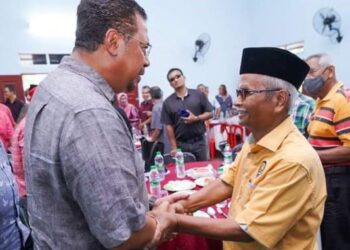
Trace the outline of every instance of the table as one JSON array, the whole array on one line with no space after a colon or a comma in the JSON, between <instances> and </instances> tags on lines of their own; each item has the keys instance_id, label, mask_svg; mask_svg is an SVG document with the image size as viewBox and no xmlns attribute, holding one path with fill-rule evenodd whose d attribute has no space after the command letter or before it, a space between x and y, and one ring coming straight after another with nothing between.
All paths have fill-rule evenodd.
<instances>
[{"instance_id":1,"label":"table","mask_svg":"<svg viewBox=\"0 0 350 250\"><path fill-rule=\"evenodd\" d=\"M223 250L222 241L209 239L199 236L192 235L186 234L178 234L174 239L164 243L157 247L158 250ZM197 167L204 167L211 163L216 170L223 161L215 160L214 161L198 162L185 163L186 169ZM165 185L168 181L172 180L176 180L175 165L176 164L172 163L167 165L167 169L169 170L169 174L166 175L164 180L161 182L161 186ZM146 187L149 192L149 184L150 183L146 182ZM219 218L224 218L219 214L215 214ZM227 208L222 210L227 214ZM192 180L192 179L187 177L183 179L187 179ZM196 187L196 189L200 189L200 187Z\"/></svg>"}]
</instances>

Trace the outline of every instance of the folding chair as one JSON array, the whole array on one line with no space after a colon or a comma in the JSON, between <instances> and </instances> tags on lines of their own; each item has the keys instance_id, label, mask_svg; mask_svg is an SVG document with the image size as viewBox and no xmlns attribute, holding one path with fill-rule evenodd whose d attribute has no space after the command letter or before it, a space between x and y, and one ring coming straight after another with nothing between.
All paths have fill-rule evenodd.
<instances>
[{"instance_id":1,"label":"folding chair","mask_svg":"<svg viewBox=\"0 0 350 250\"><path fill-rule=\"evenodd\" d=\"M184 163L191 162L195 162L196 160L196 156L189 152L183 152L184 159ZM175 162L175 160L173 156L170 156L172 155L168 153L163 156L164 160L164 163L165 165Z\"/></svg>"},{"instance_id":2,"label":"folding chair","mask_svg":"<svg viewBox=\"0 0 350 250\"><path fill-rule=\"evenodd\" d=\"M142 157L145 162L145 172L151 171L150 170L150 166L154 164L154 159L157 151L160 151L162 155L164 151L164 144L161 142L160 141L150 142L146 140L143 140L142 143Z\"/></svg>"}]
</instances>

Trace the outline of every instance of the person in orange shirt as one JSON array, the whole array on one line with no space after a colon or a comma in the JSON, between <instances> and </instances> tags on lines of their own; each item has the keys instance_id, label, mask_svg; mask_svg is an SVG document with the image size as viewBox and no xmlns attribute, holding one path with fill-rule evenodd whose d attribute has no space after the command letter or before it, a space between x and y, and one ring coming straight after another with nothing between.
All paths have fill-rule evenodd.
<instances>
[{"instance_id":1,"label":"person in orange shirt","mask_svg":"<svg viewBox=\"0 0 350 250\"><path fill-rule=\"evenodd\" d=\"M303 85L306 91L317 98L315 108L308 127L309 136L308 140L318 153L323 165L326 178L328 195L325 206L325 213L321 227L322 245L322 250L345 249L350 249L350 197L349 193L350 187L350 103L343 83L337 80L335 67L332 63L330 56L326 54L317 54L309 56L305 61L310 67L310 71L305 80Z\"/></svg>"},{"instance_id":2,"label":"person in orange shirt","mask_svg":"<svg viewBox=\"0 0 350 250\"><path fill-rule=\"evenodd\" d=\"M181 214L161 213L156 216L168 217L167 224L161 225L167 230L202 235L211 238L224 240L224 250L239 249L306 249L313 250L317 248L316 237L322 219L326 195L325 178L320 160L316 152L296 127L288 113L293 104L297 91L309 70L308 65L295 55L285 50L274 48L245 48L243 53L240 71L240 79L235 104L239 112L239 123L249 129L251 133L233 164L229 166L221 177L199 191L191 195L187 200L178 202L172 205L170 210L180 212L191 213L197 210L220 202L231 197L228 219L220 219L198 218Z\"/></svg>"}]
</instances>

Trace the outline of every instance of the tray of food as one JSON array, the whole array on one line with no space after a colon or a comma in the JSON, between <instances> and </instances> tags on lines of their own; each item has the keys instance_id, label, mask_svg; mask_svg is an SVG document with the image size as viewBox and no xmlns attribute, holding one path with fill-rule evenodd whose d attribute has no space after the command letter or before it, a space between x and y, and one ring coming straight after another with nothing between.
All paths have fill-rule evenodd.
<instances>
[{"instance_id":1,"label":"tray of food","mask_svg":"<svg viewBox=\"0 0 350 250\"><path fill-rule=\"evenodd\" d=\"M187 176L191 177L191 178L195 179L203 177L214 177L216 173L216 171L212 165L210 164L208 165L203 167L199 167L188 169L186 172Z\"/></svg>"},{"instance_id":2,"label":"tray of food","mask_svg":"<svg viewBox=\"0 0 350 250\"><path fill-rule=\"evenodd\" d=\"M215 177L202 177L195 180L195 182L196 185L203 187L209 184L209 183L214 181L215 179Z\"/></svg>"},{"instance_id":3,"label":"tray of food","mask_svg":"<svg viewBox=\"0 0 350 250\"><path fill-rule=\"evenodd\" d=\"M179 191L189 190L193 189L196 185L193 181L187 180L176 180L174 181L170 181L166 184L165 184L163 188L168 191L174 192Z\"/></svg>"}]
</instances>

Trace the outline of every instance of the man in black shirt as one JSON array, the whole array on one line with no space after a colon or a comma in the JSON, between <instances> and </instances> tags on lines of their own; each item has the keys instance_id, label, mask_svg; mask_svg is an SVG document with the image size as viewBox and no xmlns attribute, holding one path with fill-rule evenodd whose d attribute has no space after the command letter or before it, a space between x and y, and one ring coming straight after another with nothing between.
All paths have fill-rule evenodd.
<instances>
[{"instance_id":1,"label":"man in black shirt","mask_svg":"<svg viewBox=\"0 0 350 250\"><path fill-rule=\"evenodd\" d=\"M15 122L17 122L18 117L23 106L24 106L24 102L18 99L17 100L16 91L14 85L6 85L4 89L4 94L5 102L4 104L9 107L9 108L10 109Z\"/></svg>"},{"instance_id":2,"label":"man in black shirt","mask_svg":"<svg viewBox=\"0 0 350 250\"><path fill-rule=\"evenodd\" d=\"M162 122L166 124L166 129L171 148L171 153L175 153L177 146L184 152L190 152L195 155L197 160L200 161L208 160L208 147L205 135L206 130L204 122L212 117L212 107L204 94L196 90L187 88L185 84L185 77L181 69L173 68L167 72L167 78L171 86L174 88L175 92L164 101L162 112Z\"/></svg>"}]
</instances>

